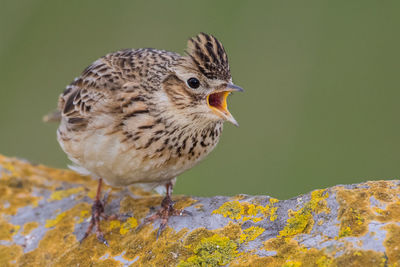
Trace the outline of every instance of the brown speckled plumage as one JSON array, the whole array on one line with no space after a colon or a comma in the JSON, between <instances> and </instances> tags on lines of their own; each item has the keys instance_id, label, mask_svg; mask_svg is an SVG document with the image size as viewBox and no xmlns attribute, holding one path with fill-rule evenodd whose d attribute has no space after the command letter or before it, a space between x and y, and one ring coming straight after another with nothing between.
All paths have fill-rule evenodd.
<instances>
[{"instance_id":1,"label":"brown speckled plumage","mask_svg":"<svg viewBox=\"0 0 400 267\"><path fill-rule=\"evenodd\" d=\"M242 90L232 84L227 55L221 43L213 36L202 33L188 41L187 56L182 56L176 53L153 49L128 49L109 54L97 60L84 70L82 74L71 83L60 96L58 108L61 112L61 122L58 132L58 139L63 149L75 164L93 176L106 181L113 186L124 186L138 183L143 184L172 186L177 175L192 167L207 155L216 146L221 134L223 121L227 120L237 124L226 108L226 98L229 92ZM167 188L168 195L172 191Z\"/></svg>"}]
</instances>

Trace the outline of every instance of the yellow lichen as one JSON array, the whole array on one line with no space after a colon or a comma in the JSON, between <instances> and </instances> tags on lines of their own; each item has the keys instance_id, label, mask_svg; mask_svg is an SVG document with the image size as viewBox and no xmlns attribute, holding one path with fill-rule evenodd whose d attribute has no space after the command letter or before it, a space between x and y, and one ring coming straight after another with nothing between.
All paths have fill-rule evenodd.
<instances>
[{"instance_id":1,"label":"yellow lichen","mask_svg":"<svg viewBox=\"0 0 400 267\"><path fill-rule=\"evenodd\" d=\"M72 188L64 190L58 190L52 193L49 200L51 201L60 200L61 200L72 195L78 194L79 193L85 190L84 189L83 187L75 187L73 188Z\"/></svg>"},{"instance_id":2,"label":"yellow lichen","mask_svg":"<svg viewBox=\"0 0 400 267\"><path fill-rule=\"evenodd\" d=\"M121 224L122 223L118 220L112 220L111 222L110 220L109 230L114 230L112 229L120 228Z\"/></svg>"},{"instance_id":3,"label":"yellow lichen","mask_svg":"<svg viewBox=\"0 0 400 267\"><path fill-rule=\"evenodd\" d=\"M275 198L270 198L270 200L269 200L271 204L274 204L279 202L279 200Z\"/></svg>"},{"instance_id":4,"label":"yellow lichen","mask_svg":"<svg viewBox=\"0 0 400 267\"><path fill-rule=\"evenodd\" d=\"M88 197L92 199L94 199L96 196L96 190L90 190L87 194Z\"/></svg>"},{"instance_id":5,"label":"yellow lichen","mask_svg":"<svg viewBox=\"0 0 400 267\"><path fill-rule=\"evenodd\" d=\"M59 214L58 214L55 219L52 219L46 220L45 227L48 228L54 227L56 225L66 216L66 213L64 212Z\"/></svg>"},{"instance_id":6,"label":"yellow lichen","mask_svg":"<svg viewBox=\"0 0 400 267\"><path fill-rule=\"evenodd\" d=\"M352 231L350 227L348 226L346 227L341 227L339 231L339 238L350 236L352 235Z\"/></svg>"},{"instance_id":7,"label":"yellow lichen","mask_svg":"<svg viewBox=\"0 0 400 267\"><path fill-rule=\"evenodd\" d=\"M31 231L39 226L39 223L35 222L28 222L24 224L23 230L22 234L24 235L28 235Z\"/></svg>"},{"instance_id":8,"label":"yellow lichen","mask_svg":"<svg viewBox=\"0 0 400 267\"><path fill-rule=\"evenodd\" d=\"M298 211L295 211L289 210L289 217L287 221L287 223L283 230L279 231L279 236L285 237L288 236L293 236L300 233L308 233L311 229L313 225L313 218L311 212L308 210L303 208Z\"/></svg>"},{"instance_id":9,"label":"yellow lichen","mask_svg":"<svg viewBox=\"0 0 400 267\"><path fill-rule=\"evenodd\" d=\"M193 251L195 255L190 257L184 261L181 261L178 265L179 267L200 266L220 266L225 265L232 261L238 254L237 248L237 244L228 238L216 234L210 237L202 239L200 243L195 247Z\"/></svg>"},{"instance_id":10,"label":"yellow lichen","mask_svg":"<svg viewBox=\"0 0 400 267\"><path fill-rule=\"evenodd\" d=\"M333 260L324 255L317 259L316 263L318 267L328 267L332 266L332 264Z\"/></svg>"},{"instance_id":11,"label":"yellow lichen","mask_svg":"<svg viewBox=\"0 0 400 267\"><path fill-rule=\"evenodd\" d=\"M124 227L122 221L101 221L101 227L110 246L108 247L98 241L95 234L91 234L80 244L74 233L78 224L90 216L90 203L83 202L79 203L48 221L50 227L40 241L36 248L24 254L22 245L0 245L0 265L37 266L116 266L124 264L117 260L117 256L130 261L135 260L134 266L175 266L180 263L185 264L207 262L232 266L281 266L301 263L301 266L396 266L400 260L399 251L400 226L396 224L400 219L400 187L394 182L370 182L360 188L346 189L339 187L335 189L336 198L340 205L338 216L340 223L339 235L348 235L355 236L365 234L369 223L373 220L387 223L384 229L388 232L385 241L386 255L382 252L355 250L343 240L345 246L337 258L332 257L338 252L340 248L318 249L304 247L295 240L296 231L288 232L288 236L272 238L265 242L264 248L275 255L266 257L258 256L257 250L238 253L239 247L248 248L245 243L259 237L263 230L255 226L242 230L243 222L265 220L262 226L268 229L269 222L276 219L276 200L270 199L268 205L262 206L258 204L244 201L244 197L235 199L244 210L240 218L219 229L209 230L202 228L191 231L185 228L177 232L168 226L158 239L156 237L157 229L155 225L146 225L140 230L133 230L139 221L149 214L150 207L159 207L163 196L148 194L141 198L125 197L120 203L120 212L134 213L136 222L132 221ZM76 192L79 196L94 194L97 182L87 177L78 175L70 171L54 169L42 166L33 166L25 162L0 156L0 164L6 171L1 172L0 187L0 236L5 236L7 241L12 241L13 235L18 232L20 226L11 224L5 220L17 212L19 208L31 206L42 198L33 194L41 191L54 192L68 184L69 188L83 187L82 192ZM311 194L311 199L302 209L291 212L289 219L293 218L294 229L304 229L297 233L307 233L314 222L312 215L322 212L329 212L326 202L327 192L319 190ZM187 197L175 196L176 206L183 208L196 202ZM369 205L371 195L381 202L385 209L379 210ZM24 231L18 233L26 234L35 227L34 221L24 225ZM109 197L115 200L119 189L113 189ZM212 251L216 251L221 257L213 257ZM121 235L120 229L125 229ZM304 225L300 223L309 222Z\"/></svg>"},{"instance_id":12,"label":"yellow lichen","mask_svg":"<svg viewBox=\"0 0 400 267\"><path fill-rule=\"evenodd\" d=\"M317 214L323 212L329 213L329 209L327 206L326 198L328 197L328 193L324 190L316 190L311 193L311 197L310 201L305 204L303 208L302 208L297 211L289 210L288 213L289 219L288 217L287 223L283 230L279 231L279 236L282 237L294 236L300 233L309 233L314 225L313 213Z\"/></svg>"},{"instance_id":13,"label":"yellow lichen","mask_svg":"<svg viewBox=\"0 0 400 267\"><path fill-rule=\"evenodd\" d=\"M240 243L247 242L251 241L255 239L265 231L265 229L257 226L252 226L242 231L244 232L240 235L240 239L239 241Z\"/></svg>"},{"instance_id":14,"label":"yellow lichen","mask_svg":"<svg viewBox=\"0 0 400 267\"><path fill-rule=\"evenodd\" d=\"M240 220L245 221L250 220L254 222L258 222L264 219L269 216L271 221L274 221L277 217L276 212L278 208L273 206L279 200L272 198L270 198L269 202L266 206L256 205L252 203L246 202L240 202L236 200L232 201L226 202L217 209L213 211L213 214L220 214L224 216L224 217L228 217L235 220Z\"/></svg>"},{"instance_id":15,"label":"yellow lichen","mask_svg":"<svg viewBox=\"0 0 400 267\"><path fill-rule=\"evenodd\" d=\"M270 210L270 221L275 221L277 219L277 215L276 212L278 208L279 207L271 207Z\"/></svg>"},{"instance_id":16,"label":"yellow lichen","mask_svg":"<svg viewBox=\"0 0 400 267\"><path fill-rule=\"evenodd\" d=\"M231 202L226 202L216 210L213 211L213 214L220 214L224 216L224 217L228 217L232 219L237 219L235 220L241 219L241 218L244 213L244 209L240 202L238 201L229 201Z\"/></svg>"},{"instance_id":17,"label":"yellow lichen","mask_svg":"<svg viewBox=\"0 0 400 267\"><path fill-rule=\"evenodd\" d=\"M137 224L138 226L137 220L133 217L129 217L126 222L123 223L120 229L120 233L121 235L125 235L127 233L132 229L136 228Z\"/></svg>"},{"instance_id":18,"label":"yellow lichen","mask_svg":"<svg viewBox=\"0 0 400 267\"><path fill-rule=\"evenodd\" d=\"M299 267L303 264L299 261L294 261L289 259L281 266L284 267Z\"/></svg>"},{"instance_id":19,"label":"yellow lichen","mask_svg":"<svg viewBox=\"0 0 400 267\"><path fill-rule=\"evenodd\" d=\"M329 197L329 193L325 189L321 189L319 190L315 190L311 192L311 199L309 203L310 207L311 210L316 213L323 213L321 212L329 213L330 211L327 205L327 201L325 200Z\"/></svg>"},{"instance_id":20,"label":"yellow lichen","mask_svg":"<svg viewBox=\"0 0 400 267\"><path fill-rule=\"evenodd\" d=\"M78 218L77 223L81 223L83 222L86 217L87 219L89 215L89 211L87 210L82 210L80 213L79 220Z\"/></svg>"}]
</instances>

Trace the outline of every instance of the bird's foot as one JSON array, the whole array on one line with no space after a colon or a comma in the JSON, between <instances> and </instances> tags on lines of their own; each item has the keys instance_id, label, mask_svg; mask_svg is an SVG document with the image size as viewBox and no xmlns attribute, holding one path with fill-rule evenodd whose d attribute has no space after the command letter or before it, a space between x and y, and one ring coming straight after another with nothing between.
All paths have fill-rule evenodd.
<instances>
[{"instance_id":1,"label":"bird's foot","mask_svg":"<svg viewBox=\"0 0 400 267\"><path fill-rule=\"evenodd\" d=\"M161 204L161 209L154 214L144 219L142 223L138 226L137 230L139 230L145 225L154 221L158 219L162 220L161 221L159 228L157 232L157 240L166 226L167 226L169 218L172 216L188 216L188 215L192 216L192 213L183 209L175 209L174 207L174 203L171 198L170 196L166 196L163 200Z\"/></svg>"},{"instance_id":2,"label":"bird's foot","mask_svg":"<svg viewBox=\"0 0 400 267\"><path fill-rule=\"evenodd\" d=\"M102 243L108 246L108 242L104 237L103 231L102 233L100 226L100 222L101 218L107 220L119 220L123 221L127 219L128 216L129 218L129 214L122 214L106 215L104 211L104 207L107 201L108 196L106 193L103 199L104 200L95 200L92 206L92 211L90 223L83 237L80 241L81 244L85 238L86 239L92 231L94 226L95 230L95 233L98 240Z\"/></svg>"},{"instance_id":3,"label":"bird's foot","mask_svg":"<svg viewBox=\"0 0 400 267\"><path fill-rule=\"evenodd\" d=\"M94 226L97 238L100 242L108 246L108 243L104 237L104 235L100 228L100 219L105 216L104 211L104 206L103 202L99 200L95 200L94 204L92 206L92 211L90 223L83 237L80 241L82 243L89 235L92 231Z\"/></svg>"}]
</instances>

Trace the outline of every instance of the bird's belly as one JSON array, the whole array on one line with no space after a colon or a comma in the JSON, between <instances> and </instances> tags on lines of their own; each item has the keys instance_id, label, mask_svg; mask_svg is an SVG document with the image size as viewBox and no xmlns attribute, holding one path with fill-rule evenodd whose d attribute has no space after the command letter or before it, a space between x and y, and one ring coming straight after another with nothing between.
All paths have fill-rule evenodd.
<instances>
[{"instance_id":1,"label":"bird's belly","mask_svg":"<svg viewBox=\"0 0 400 267\"><path fill-rule=\"evenodd\" d=\"M151 157L145 151L136 149L135 147L130 147L125 143L121 142L121 138L117 136L97 132L86 136L83 138L79 138L80 142L74 144L70 141L68 146L62 145L63 149L67 152L73 162L81 166L98 178L102 178L109 184L113 186L124 186L139 183L156 183L170 180L192 167L202 159L205 155L195 159L189 160L184 156L177 158L173 158L167 153L160 157Z\"/></svg>"}]
</instances>

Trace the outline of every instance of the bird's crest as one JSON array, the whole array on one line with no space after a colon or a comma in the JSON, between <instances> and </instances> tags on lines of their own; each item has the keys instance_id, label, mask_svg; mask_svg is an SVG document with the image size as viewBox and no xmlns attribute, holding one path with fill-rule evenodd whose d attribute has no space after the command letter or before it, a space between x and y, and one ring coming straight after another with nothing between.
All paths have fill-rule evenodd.
<instances>
[{"instance_id":1,"label":"bird's crest","mask_svg":"<svg viewBox=\"0 0 400 267\"><path fill-rule=\"evenodd\" d=\"M228 58L223 46L214 36L203 33L202 33L188 40L187 50L188 56L192 59L199 69L207 78L214 79L229 80L231 77L228 61Z\"/></svg>"}]
</instances>

